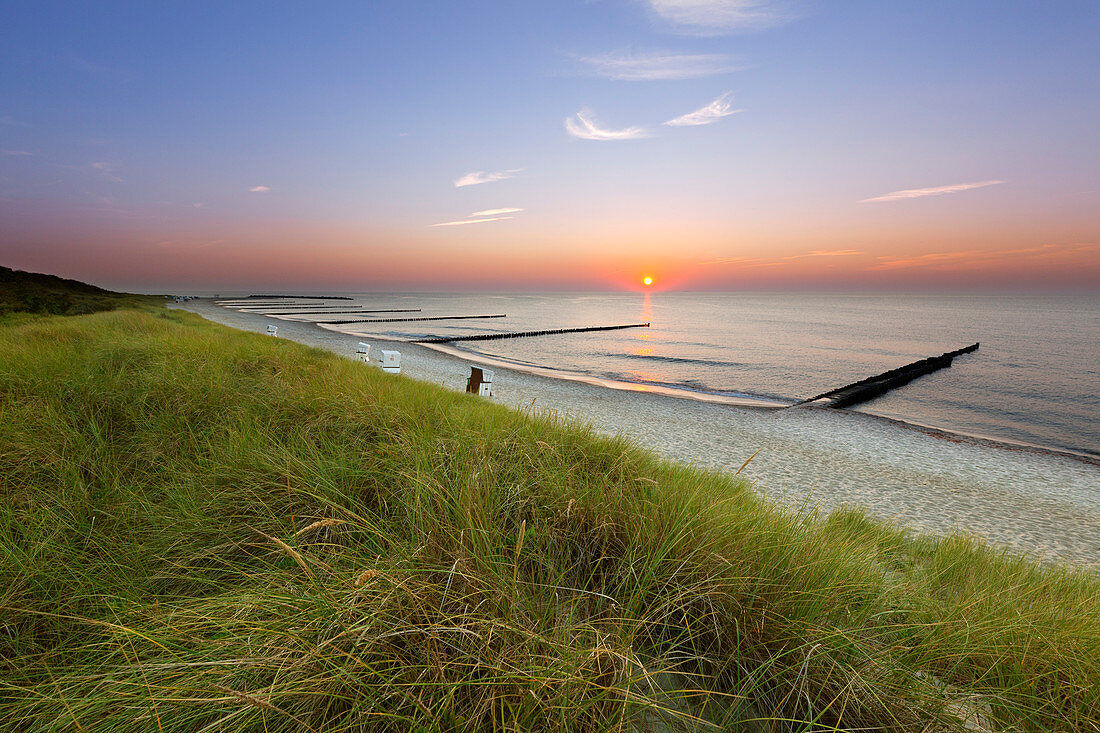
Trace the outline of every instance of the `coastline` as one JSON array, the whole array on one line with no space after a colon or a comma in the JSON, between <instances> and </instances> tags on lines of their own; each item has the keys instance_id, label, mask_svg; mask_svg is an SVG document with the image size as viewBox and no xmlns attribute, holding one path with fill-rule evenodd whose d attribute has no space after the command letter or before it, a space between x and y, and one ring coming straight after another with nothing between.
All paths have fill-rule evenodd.
<instances>
[{"instance_id":1,"label":"coastline","mask_svg":"<svg viewBox=\"0 0 1100 733\"><path fill-rule=\"evenodd\" d=\"M730 396L661 385L610 379L575 372L519 363L441 344L416 343L416 345L443 353L467 362L508 369L549 378L586 383L595 386L627 392L655 393L677 399L693 400L749 409L776 410L792 407L790 403L754 396ZM914 430L949 441L964 441L995 448L1033 452L1039 454L1077 459L1092 465L1100 466L1100 457L1085 452L1056 448L948 429L880 414L867 410L861 410L856 414L865 415L907 429ZM364 338L391 343L412 343L392 340L376 334L361 334ZM799 409L813 410L827 408L808 406Z\"/></svg>"},{"instance_id":2,"label":"coastline","mask_svg":"<svg viewBox=\"0 0 1100 733\"><path fill-rule=\"evenodd\" d=\"M918 431L942 440L957 442L968 442L1002 450L1027 452L1055 457L1062 457L1080 461L1087 464L1100 467L1100 456L1085 452L1039 445L1007 439L947 429L881 414L867 410L860 413L905 429Z\"/></svg>"},{"instance_id":3,"label":"coastline","mask_svg":"<svg viewBox=\"0 0 1100 733\"><path fill-rule=\"evenodd\" d=\"M733 405L669 395L653 389L624 389L595 380L568 380L555 373L535 374L515 365L498 362L494 401L516 408L555 413L589 423L603 433L624 435L671 460L720 471L735 472L752 454L759 452L743 473L759 492L771 499L807 511L858 506L877 518L916 530L944 534L960 531L976 534L1000 547L1100 568L1100 476L1096 462L1080 456L964 436L869 414L845 411L753 409L757 405ZM403 373L412 378L461 390L475 356L456 349L440 350L406 342L392 341L403 353ZM349 334L304 321L280 318L280 336L351 357L356 342L372 337ZM232 310L199 299L183 306L209 319L244 330L263 332L272 317Z\"/></svg>"},{"instance_id":4,"label":"coastline","mask_svg":"<svg viewBox=\"0 0 1100 733\"><path fill-rule=\"evenodd\" d=\"M747 396L737 397L685 390L654 384L647 384L610 379L574 372L512 362L507 360L441 344L416 343L418 345L469 362L502 368L553 379L586 383L595 386L627 392L643 392L659 394L678 399L689 399L750 409L781 409L789 405L777 401ZM367 335L376 340L389 340L377 335Z\"/></svg>"}]
</instances>

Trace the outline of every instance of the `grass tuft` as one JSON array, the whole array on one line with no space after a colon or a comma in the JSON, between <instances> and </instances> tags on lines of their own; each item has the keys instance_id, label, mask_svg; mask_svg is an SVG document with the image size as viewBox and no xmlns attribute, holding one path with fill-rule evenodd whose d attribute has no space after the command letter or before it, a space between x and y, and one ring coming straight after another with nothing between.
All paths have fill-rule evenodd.
<instances>
[{"instance_id":1,"label":"grass tuft","mask_svg":"<svg viewBox=\"0 0 1100 733\"><path fill-rule=\"evenodd\" d=\"M70 318L22 318L0 325L0 724L3 730L226 731L495 730L956 730L1100 730L1100 580L1088 571L1038 565L961 537L919 538L848 509L824 517L790 514L760 500L740 479L671 464L627 442L548 416L525 415L288 342L221 328L189 314L132 308Z\"/></svg>"}]
</instances>

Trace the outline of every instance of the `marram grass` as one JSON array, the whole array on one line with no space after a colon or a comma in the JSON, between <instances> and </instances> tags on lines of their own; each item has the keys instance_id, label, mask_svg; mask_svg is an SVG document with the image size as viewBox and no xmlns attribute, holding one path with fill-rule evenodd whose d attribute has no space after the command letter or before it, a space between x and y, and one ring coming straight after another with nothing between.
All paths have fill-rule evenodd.
<instances>
[{"instance_id":1,"label":"marram grass","mask_svg":"<svg viewBox=\"0 0 1100 733\"><path fill-rule=\"evenodd\" d=\"M585 427L518 413L282 340L237 332L176 312L131 309L70 318L23 318L0 327L0 729L16 731L735 730L1100 730L1100 581L1095 575L1001 554L965 538L917 538L848 510L823 517L788 514L760 500L737 479L670 464L625 441L600 437Z\"/></svg>"}]
</instances>

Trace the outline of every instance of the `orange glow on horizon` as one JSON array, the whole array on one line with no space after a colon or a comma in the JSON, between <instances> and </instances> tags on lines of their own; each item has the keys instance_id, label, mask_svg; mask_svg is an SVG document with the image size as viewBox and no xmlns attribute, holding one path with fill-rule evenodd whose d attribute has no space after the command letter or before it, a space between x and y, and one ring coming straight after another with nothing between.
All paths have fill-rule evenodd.
<instances>
[{"instance_id":1,"label":"orange glow on horizon","mask_svg":"<svg viewBox=\"0 0 1100 733\"><path fill-rule=\"evenodd\" d=\"M605 232L589 235L567 229L543 229L529 236L530 247L517 250L509 237L481 234L477 245L488 257L469 258L474 239L442 244L437 233L410 234L398 228L372 229L362 224L205 213L170 216L154 208L134 207L125 211L83 209L62 201L0 199L0 218L13 233L0 245L0 265L60 275L115 289L160 292L247 289L272 289L349 291L444 290L616 291L655 294L685 290L804 289L1058 290L1069 288L1096 292L1100 277L1100 244L1087 223L1070 216L1047 232L1034 222L1009 220L995 228L976 225L952 229L947 222L892 233L882 222L862 228L822 225L816 235L797 227L771 232L753 229L728 244L700 235L699 241L680 242L660 231L617 236Z\"/></svg>"}]
</instances>

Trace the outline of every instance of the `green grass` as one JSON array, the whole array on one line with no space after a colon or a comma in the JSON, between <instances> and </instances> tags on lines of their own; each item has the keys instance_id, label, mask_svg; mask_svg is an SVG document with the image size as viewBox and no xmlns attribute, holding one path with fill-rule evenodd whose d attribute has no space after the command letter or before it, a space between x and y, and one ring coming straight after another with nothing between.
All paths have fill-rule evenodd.
<instances>
[{"instance_id":1,"label":"green grass","mask_svg":"<svg viewBox=\"0 0 1100 733\"><path fill-rule=\"evenodd\" d=\"M132 307L163 300L152 296L145 296L114 292L81 282L50 275L20 271L0 266L0 318L10 322L13 314L29 313L43 315L76 315L87 314L124 307Z\"/></svg>"},{"instance_id":2,"label":"green grass","mask_svg":"<svg viewBox=\"0 0 1100 733\"><path fill-rule=\"evenodd\" d=\"M558 420L519 413L282 340L233 331L189 315L146 307L68 318L21 318L0 328L0 728L15 731L710 730L949 730L968 717L993 730L1100 730L1100 578L999 553L967 539L915 537L850 510L823 517L796 516L761 501L737 479L667 463L640 448Z\"/></svg>"}]
</instances>

